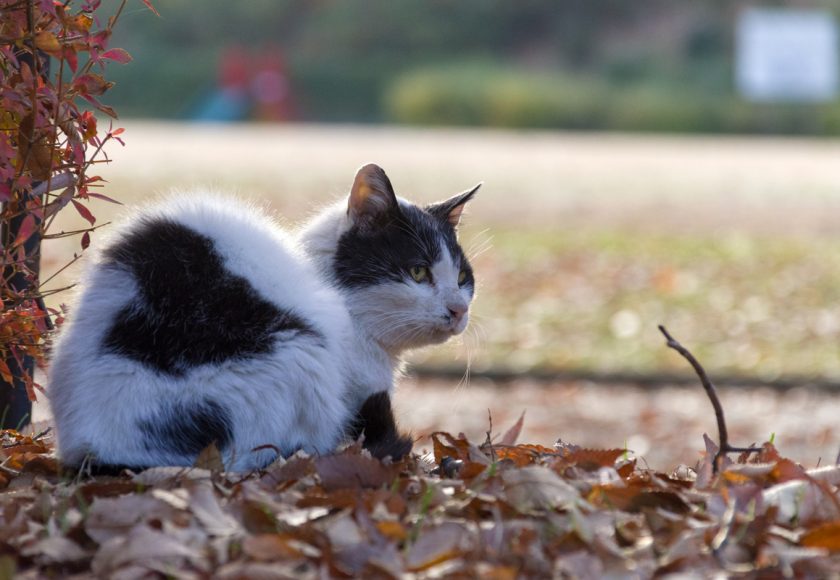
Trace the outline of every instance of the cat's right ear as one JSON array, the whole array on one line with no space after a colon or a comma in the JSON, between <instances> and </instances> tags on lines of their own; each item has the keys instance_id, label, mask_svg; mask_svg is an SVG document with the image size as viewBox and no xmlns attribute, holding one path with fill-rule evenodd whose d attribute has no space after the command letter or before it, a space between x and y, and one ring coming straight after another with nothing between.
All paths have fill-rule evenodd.
<instances>
[{"instance_id":1,"label":"cat's right ear","mask_svg":"<svg viewBox=\"0 0 840 580\"><path fill-rule=\"evenodd\" d=\"M375 164L367 164L360 168L357 173L348 200L348 215L353 223L363 229L368 230L383 222L399 211L399 205L391 183L383 169Z\"/></svg>"}]
</instances>

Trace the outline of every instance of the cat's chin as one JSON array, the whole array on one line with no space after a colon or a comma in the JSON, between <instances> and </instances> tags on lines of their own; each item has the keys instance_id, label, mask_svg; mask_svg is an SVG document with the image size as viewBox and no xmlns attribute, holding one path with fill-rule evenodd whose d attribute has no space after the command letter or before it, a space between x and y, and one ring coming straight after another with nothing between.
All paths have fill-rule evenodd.
<instances>
[{"instance_id":1,"label":"cat's chin","mask_svg":"<svg viewBox=\"0 0 840 580\"><path fill-rule=\"evenodd\" d=\"M397 353L426 347L441 344L460 333L462 331L450 328L430 328L420 336L415 337L411 342L390 343L386 341L379 342L388 352Z\"/></svg>"},{"instance_id":2,"label":"cat's chin","mask_svg":"<svg viewBox=\"0 0 840 580\"><path fill-rule=\"evenodd\" d=\"M451 338L460 334L463 332L464 328L452 327L447 327L430 330L428 345L440 344L445 342Z\"/></svg>"}]
</instances>

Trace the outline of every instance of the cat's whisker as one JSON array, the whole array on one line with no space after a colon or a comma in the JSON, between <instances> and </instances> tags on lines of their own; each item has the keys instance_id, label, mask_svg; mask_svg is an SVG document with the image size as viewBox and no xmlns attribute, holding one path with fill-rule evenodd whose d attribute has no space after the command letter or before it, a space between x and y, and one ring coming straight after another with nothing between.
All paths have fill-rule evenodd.
<instances>
[{"instance_id":1,"label":"cat's whisker","mask_svg":"<svg viewBox=\"0 0 840 580\"><path fill-rule=\"evenodd\" d=\"M489 233L489 229L485 229L476 234L466 254L471 262L476 259L491 248L493 244L493 237Z\"/></svg>"}]
</instances>

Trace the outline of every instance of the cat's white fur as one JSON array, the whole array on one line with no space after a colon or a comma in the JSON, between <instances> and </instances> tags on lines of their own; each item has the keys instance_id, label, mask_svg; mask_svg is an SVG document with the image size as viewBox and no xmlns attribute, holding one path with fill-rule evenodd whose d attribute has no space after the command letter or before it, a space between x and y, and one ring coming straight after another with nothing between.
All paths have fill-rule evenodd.
<instances>
[{"instance_id":1,"label":"cat's white fur","mask_svg":"<svg viewBox=\"0 0 840 580\"><path fill-rule=\"evenodd\" d=\"M103 268L101 257L95 253L83 279L83 289L58 340L51 366L48 393L57 428L59 453L63 461L76 465L90 452L102 463L137 464L183 464L183 456L148 450L136 425L162 403L199 401L209 396L231 414L232 438L223 458L228 469L246 470L265 463L276 454L269 448L254 453L253 449L270 443L286 450L300 448L320 454L334 450L352 413L371 393L392 389L401 351L411 347L440 342L465 329L467 316L450 328L429 319L443 316L448 308L466 309L471 297L457 282L458 266L444 249L444 258L432 268L437 285L384 284L373 293L345 298L330 282L330 265L339 239L352 225L345 201L323 211L296 235L288 234L262 212L239 201L198 191L181 195L140 214L165 216L212 239L228 270L247 279L263 298L300 314L322 333L324 339L302 338L280 343L271 354L245 361L229 360L222 364L197 366L181 377L159 373L129 358L104 352L100 346L113 318L129 302L136 299L138 291L128 271ZM114 229L112 238L121 238L136 225L137 217ZM391 322L400 322L400 332L393 332Z\"/></svg>"}]
</instances>

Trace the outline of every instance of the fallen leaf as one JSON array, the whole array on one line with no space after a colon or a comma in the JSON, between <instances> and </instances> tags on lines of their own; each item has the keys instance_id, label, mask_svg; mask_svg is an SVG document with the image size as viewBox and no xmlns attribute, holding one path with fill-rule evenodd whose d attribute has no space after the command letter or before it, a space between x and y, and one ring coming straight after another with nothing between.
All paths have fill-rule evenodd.
<instances>
[{"instance_id":1,"label":"fallen leaf","mask_svg":"<svg viewBox=\"0 0 840 580\"><path fill-rule=\"evenodd\" d=\"M171 518L174 511L171 506L149 495L136 493L113 498L103 497L95 497L91 505L84 525L86 533L96 542L103 543L116 536L124 534L143 522L153 519L163 520Z\"/></svg>"},{"instance_id":2,"label":"fallen leaf","mask_svg":"<svg viewBox=\"0 0 840 580\"><path fill-rule=\"evenodd\" d=\"M300 557L301 555L300 551L289 545L294 536L287 534L260 534L253 536L249 536L245 538L242 544L243 552L249 557L255 560L263 562L268 562L280 560L287 560Z\"/></svg>"},{"instance_id":3,"label":"fallen leaf","mask_svg":"<svg viewBox=\"0 0 840 580\"><path fill-rule=\"evenodd\" d=\"M840 521L834 521L819 525L805 532L800 539L800 546L812 548L824 548L832 551L836 551L840 550Z\"/></svg>"},{"instance_id":4,"label":"fallen leaf","mask_svg":"<svg viewBox=\"0 0 840 580\"><path fill-rule=\"evenodd\" d=\"M617 448L613 449L588 449L584 448L575 450L563 456L559 464L563 468L572 465L588 471L594 471L602 467L612 467L618 458L626 454L626 450Z\"/></svg>"},{"instance_id":5,"label":"fallen leaf","mask_svg":"<svg viewBox=\"0 0 840 580\"><path fill-rule=\"evenodd\" d=\"M279 562L270 563L256 562L246 562L239 561L226 564L214 572L213 577L222 580L240 580L247 579L270 580L296 580L300 578L312 578L317 577L317 566L304 562L287 563Z\"/></svg>"},{"instance_id":6,"label":"fallen leaf","mask_svg":"<svg viewBox=\"0 0 840 580\"><path fill-rule=\"evenodd\" d=\"M76 497L81 497L86 504L91 503L95 498L116 497L140 491L140 486L132 481L120 480L95 480L77 488Z\"/></svg>"},{"instance_id":7,"label":"fallen leaf","mask_svg":"<svg viewBox=\"0 0 840 580\"><path fill-rule=\"evenodd\" d=\"M202 570L209 570L209 566L204 556L197 550L179 542L174 538L162 532L152 529L145 525L133 526L126 535L112 537L105 542L95 556L91 565L92 572L100 577L113 577L118 570L133 564L152 570L163 571L177 569L190 565Z\"/></svg>"},{"instance_id":8,"label":"fallen leaf","mask_svg":"<svg viewBox=\"0 0 840 580\"><path fill-rule=\"evenodd\" d=\"M464 438L455 438L448 433L442 432L436 432L431 434L431 440L432 438L435 461L439 465L444 458L449 457L454 459L465 460L469 454L469 442Z\"/></svg>"},{"instance_id":9,"label":"fallen leaf","mask_svg":"<svg viewBox=\"0 0 840 580\"><path fill-rule=\"evenodd\" d=\"M293 456L284 463L272 465L263 476L260 481L272 487L291 482L297 481L307 476L315 473L315 465L313 459L309 457L295 457Z\"/></svg>"},{"instance_id":10,"label":"fallen leaf","mask_svg":"<svg viewBox=\"0 0 840 580\"><path fill-rule=\"evenodd\" d=\"M580 497L579 492L571 485L562 479L553 471L545 467L537 466L529 466L518 469L504 471L501 476L505 486L504 491L509 503L519 511L525 513L537 510L552 509L569 505L577 501Z\"/></svg>"},{"instance_id":11,"label":"fallen leaf","mask_svg":"<svg viewBox=\"0 0 840 580\"><path fill-rule=\"evenodd\" d=\"M211 481L202 481L192 482L186 486L190 495L189 506L193 514L200 522L210 536L223 537L240 535L244 531L239 523L229 514L222 509L215 493Z\"/></svg>"},{"instance_id":12,"label":"fallen leaf","mask_svg":"<svg viewBox=\"0 0 840 580\"><path fill-rule=\"evenodd\" d=\"M524 424L525 411L523 411L518 420L512 427L505 432L499 442L500 445L506 445L511 446L515 444L520 434Z\"/></svg>"},{"instance_id":13,"label":"fallen leaf","mask_svg":"<svg viewBox=\"0 0 840 580\"><path fill-rule=\"evenodd\" d=\"M407 532L404 526L398 521L387 520L376 522L375 525L380 534L390 539L400 542L404 541L407 536Z\"/></svg>"},{"instance_id":14,"label":"fallen leaf","mask_svg":"<svg viewBox=\"0 0 840 580\"><path fill-rule=\"evenodd\" d=\"M662 509L675 513L686 513L691 509L686 502L675 492L666 490L648 489L638 486L594 486L586 499L597 506L613 510L619 510L634 513L639 512L646 508Z\"/></svg>"},{"instance_id":15,"label":"fallen leaf","mask_svg":"<svg viewBox=\"0 0 840 580\"><path fill-rule=\"evenodd\" d=\"M208 470L213 473L219 473L224 471L224 463L220 451L214 442L206 446L198 455L194 463L194 467Z\"/></svg>"},{"instance_id":16,"label":"fallen leaf","mask_svg":"<svg viewBox=\"0 0 840 580\"><path fill-rule=\"evenodd\" d=\"M781 523L807 523L815 521L821 522L840 518L840 512L834 503L828 500L823 484L805 480L796 480L778 484L762 491L762 501L769 506L774 506L778 507L777 521Z\"/></svg>"},{"instance_id":17,"label":"fallen leaf","mask_svg":"<svg viewBox=\"0 0 840 580\"><path fill-rule=\"evenodd\" d=\"M534 453L532 450L522 446L513 446L509 447L503 447L493 448L498 461L510 461L517 467L523 467L532 464L539 458L539 454Z\"/></svg>"},{"instance_id":18,"label":"fallen leaf","mask_svg":"<svg viewBox=\"0 0 840 580\"><path fill-rule=\"evenodd\" d=\"M212 476L211 472L205 469L169 466L146 469L134 475L132 481L138 484L149 487L154 487L175 486L185 481L209 480Z\"/></svg>"},{"instance_id":19,"label":"fallen leaf","mask_svg":"<svg viewBox=\"0 0 840 580\"><path fill-rule=\"evenodd\" d=\"M328 490L347 488L374 488L390 484L400 469L396 466L385 466L378 460L362 455L348 454L320 456L315 461L315 468L321 480L322 486Z\"/></svg>"},{"instance_id":20,"label":"fallen leaf","mask_svg":"<svg viewBox=\"0 0 840 580\"><path fill-rule=\"evenodd\" d=\"M412 571L417 572L425 570L440 563L459 556L468 548L468 535L462 525L451 522L447 522L434 526L421 529L417 539L410 548L406 560L407 568Z\"/></svg>"},{"instance_id":21,"label":"fallen leaf","mask_svg":"<svg viewBox=\"0 0 840 580\"><path fill-rule=\"evenodd\" d=\"M91 555L81 548L78 544L67 538L58 536L44 538L20 551L23 555L34 558L45 564L57 564L77 562L89 558Z\"/></svg>"}]
</instances>

